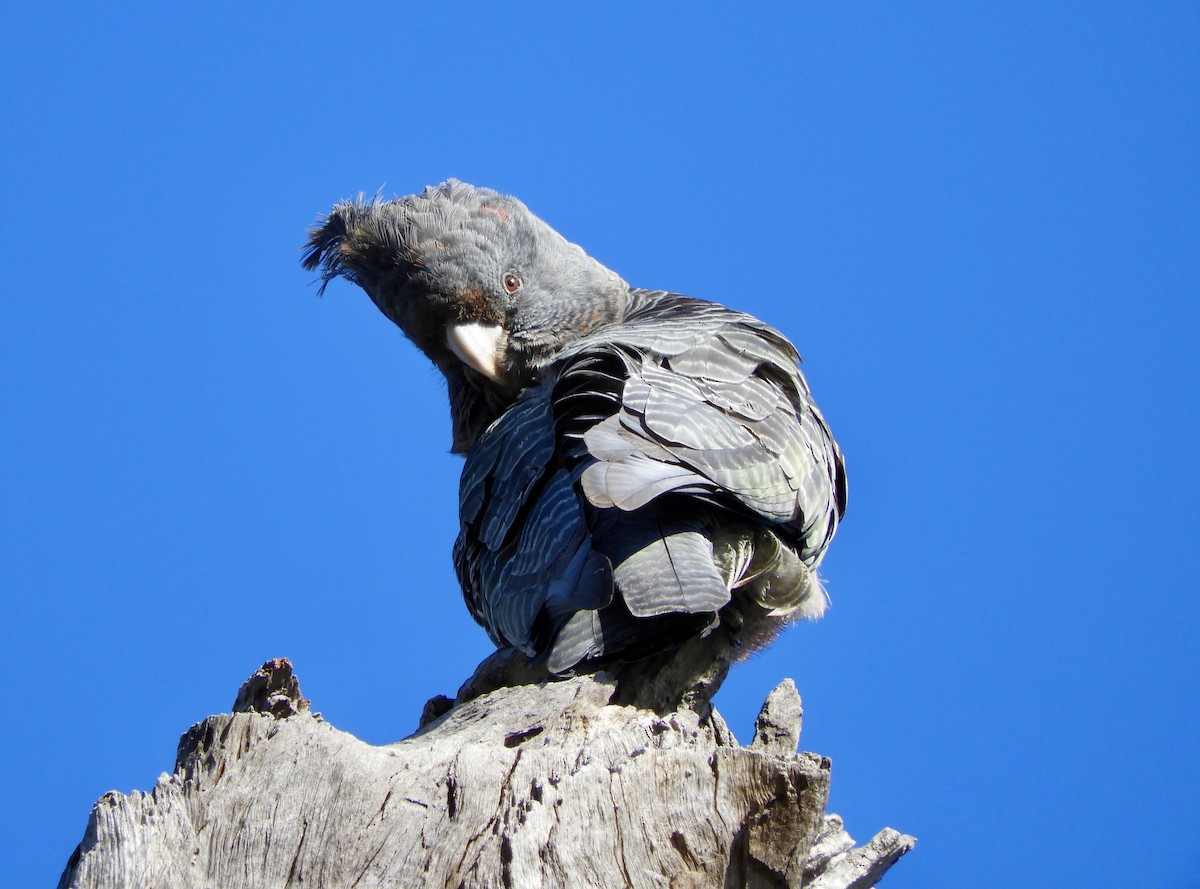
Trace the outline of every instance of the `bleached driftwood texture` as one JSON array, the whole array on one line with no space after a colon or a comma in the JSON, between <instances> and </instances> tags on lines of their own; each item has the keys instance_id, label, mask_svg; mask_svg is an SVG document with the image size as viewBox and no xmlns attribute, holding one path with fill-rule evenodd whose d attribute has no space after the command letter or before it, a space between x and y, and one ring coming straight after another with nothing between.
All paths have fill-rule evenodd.
<instances>
[{"instance_id":1,"label":"bleached driftwood texture","mask_svg":"<svg viewBox=\"0 0 1200 889\"><path fill-rule=\"evenodd\" d=\"M96 803L83 838L58 885L83 889L268 889L298 885L328 889L382 887L808 887L830 889L871 886L915 841L888 828L857 850L836 816L824 814L829 782L829 760L797 751L801 709L794 685L787 679L767 698L751 745L739 746L714 710L705 718L690 710L666 713L613 704L614 683L602 674L543 684L501 688L460 704L400 742L379 748L362 742L312 715L285 660L270 662L243 686L233 713L209 717L183 735L174 774L162 775L151 792L108 793Z\"/></svg>"}]
</instances>

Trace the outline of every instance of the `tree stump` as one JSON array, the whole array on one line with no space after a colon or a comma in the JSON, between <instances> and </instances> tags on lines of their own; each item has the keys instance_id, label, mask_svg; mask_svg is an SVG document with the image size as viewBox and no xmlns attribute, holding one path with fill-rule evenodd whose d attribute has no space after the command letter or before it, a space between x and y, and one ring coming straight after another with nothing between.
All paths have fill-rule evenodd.
<instances>
[{"instance_id":1,"label":"tree stump","mask_svg":"<svg viewBox=\"0 0 1200 889\"><path fill-rule=\"evenodd\" d=\"M796 750L802 708L794 685L787 679L767 698L750 745L740 747L715 710L661 712L613 703L615 682L603 673L538 684L498 688L450 707L446 698L427 707L428 724L397 744L372 747L313 715L286 660L269 661L241 689L234 713L211 716L181 738L175 771L161 776L151 792L107 793L94 807L84 836L58 884L62 888L261 889L302 886L342 889L377 887L615 887L813 887L870 887L916 841L887 828L857 849L836 815L825 815L830 773L829 759Z\"/></svg>"}]
</instances>

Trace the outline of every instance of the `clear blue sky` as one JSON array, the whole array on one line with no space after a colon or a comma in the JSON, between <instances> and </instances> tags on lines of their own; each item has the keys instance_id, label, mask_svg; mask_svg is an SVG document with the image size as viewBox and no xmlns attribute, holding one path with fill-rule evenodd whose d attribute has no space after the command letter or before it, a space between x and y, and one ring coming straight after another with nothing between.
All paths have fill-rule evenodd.
<instances>
[{"instance_id":1,"label":"clear blue sky","mask_svg":"<svg viewBox=\"0 0 1200 889\"><path fill-rule=\"evenodd\" d=\"M0 885L53 885L103 791L151 788L189 724L229 707L239 683L267 657L293 658L306 692L333 725L380 744L408 734L427 696L452 691L489 647L461 603L450 565L459 460L451 455L445 394L436 374L356 288L336 283L320 300L297 249L317 214L358 191L406 194L451 176L509 192L636 285L676 289L752 312L790 334L850 465L850 511L825 564L834 606L821 624L798 626L731 677L717 701L743 741L766 691L791 675L807 705L803 746L834 758L833 806L862 841L886 823L920 836L919 848L886 879L887 887L1196 886L1200 880L1197 338L1200 288L1200 12L1194 4L745 4L722 14L691 4L603 4L584 14L555 5L459 4L454 12L399 12L400 4L181 9L7 4L0 14L4 276L0 337L0 713L5 804L0 808Z\"/></svg>"}]
</instances>

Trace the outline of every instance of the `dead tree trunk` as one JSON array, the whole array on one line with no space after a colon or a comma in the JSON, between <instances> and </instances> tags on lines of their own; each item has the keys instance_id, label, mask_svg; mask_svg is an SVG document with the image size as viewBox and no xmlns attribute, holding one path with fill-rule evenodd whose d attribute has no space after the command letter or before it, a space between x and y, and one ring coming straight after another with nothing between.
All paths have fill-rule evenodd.
<instances>
[{"instance_id":1,"label":"dead tree trunk","mask_svg":"<svg viewBox=\"0 0 1200 889\"><path fill-rule=\"evenodd\" d=\"M268 889L287 886L340 887L805 887L870 887L916 840L887 828L856 849L837 816L825 814L830 772L827 758L796 752L801 713L799 696L787 679L767 698L751 745L739 746L716 711L666 713L611 703L615 684L602 674L543 684L500 688L455 706L403 741L382 748L366 744L312 715L286 660L270 662L243 686L234 713L209 717L182 736L174 774L162 776L151 792L108 793L98 801L59 887L174 889Z\"/></svg>"}]
</instances>

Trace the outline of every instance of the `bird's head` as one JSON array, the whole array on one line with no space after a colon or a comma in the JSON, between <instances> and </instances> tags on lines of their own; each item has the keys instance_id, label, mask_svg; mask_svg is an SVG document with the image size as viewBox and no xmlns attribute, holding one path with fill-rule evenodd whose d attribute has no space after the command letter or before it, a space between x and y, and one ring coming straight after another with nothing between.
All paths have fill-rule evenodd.
<instances>
[{"instance_id":1,"label":"bird's head","mask_svg":"<svg viewBox=\"0 0 1200 889\"><path fill-rule=\"evenodd\" d=\"M440 368L450 381L452 408L460 414L464 406L454 400L479 396L500 410L536 379L541 368L566 345L596 329L620 319L628 306L628 284L532 214L518 199L452 180L418 194L389 201L357 201L341 203L312 231L302 260L306 269L322 271L323 285L340 275L362 286L378 307ZM463 450L463 431L455 414L455 450Z\"/></svg>"}]
</instances>

